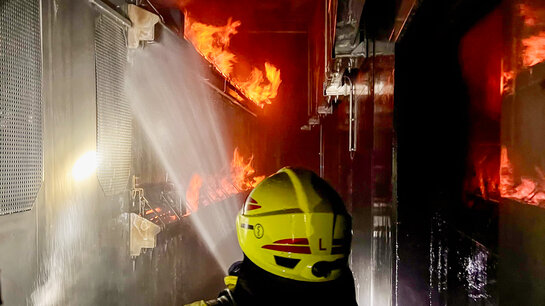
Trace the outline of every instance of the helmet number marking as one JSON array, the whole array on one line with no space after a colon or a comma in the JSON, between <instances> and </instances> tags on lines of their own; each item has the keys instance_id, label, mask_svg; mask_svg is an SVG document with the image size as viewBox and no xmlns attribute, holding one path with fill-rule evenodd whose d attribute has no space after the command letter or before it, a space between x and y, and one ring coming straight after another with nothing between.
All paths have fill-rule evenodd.
<instances>
[{"instance_id":1,"label":"helmet number marking","mask_svg":"<svg viewBox=\"0 0 545 306\"><path fill-rule=\"evenodd\" d=\"M319 241L319 250L323 251L321 250L327 250L327 249L322 247L322 238L320 238Z\"/></svg>"},{"instance_id":2,"label":"helmet number marking","mask_svg":"<svg viewBox=\"0 0 545 306\"><path fill-rule=\"evenodd\" d=\"M254 227L254 233L255 237L259 239L263 237L264 233L264 229L262 225L258 223Z\"/></svg>"}]
</instances>

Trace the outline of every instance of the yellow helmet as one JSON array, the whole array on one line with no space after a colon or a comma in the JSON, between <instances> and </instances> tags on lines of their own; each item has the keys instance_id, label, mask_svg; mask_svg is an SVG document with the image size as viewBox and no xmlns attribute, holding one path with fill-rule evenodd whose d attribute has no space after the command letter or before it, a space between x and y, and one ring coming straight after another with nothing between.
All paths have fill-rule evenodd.
<instances>
[{"instance_id":1,"label":"yellow helmet","mask_svg":"<svg viewBox=\"0 0 545 306\"><path fill-rule=\"evenodd\" d=\"M351 218L347 212L340 197L331 186L311 171L299 169L284 168L262 181L250 194L237 218L237 237L242 250L251 261L264 270L282 277L300 281L313 282L322 282L337 279L347 264L351 240Z\"/></svg>"}]
</instances>

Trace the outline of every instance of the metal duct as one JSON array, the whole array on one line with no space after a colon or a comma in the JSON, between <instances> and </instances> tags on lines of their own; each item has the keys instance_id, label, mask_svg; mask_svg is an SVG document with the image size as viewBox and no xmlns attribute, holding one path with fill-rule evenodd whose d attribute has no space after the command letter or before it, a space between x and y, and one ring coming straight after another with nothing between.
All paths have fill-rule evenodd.
<instances>
[{"instance_id":1,"label":"metal duct","mask_svg":"<svg viewBox=\"0 0 545 306\"><path fill-rule=\"evenodd\" d=\"M98 179L106 195L119 194L127 189L130 171L131 156L132 124L131 109L125 93L124 80L127 62L127 47L125 30L108 17L102 15L97 18L95 28L96 73L97 107L97 171Z\"/></svg>"},{"instance_id":2,"label":"metal duct","mask_svg":"<svg viewBox=\"0 0 545 306\"><path fill-rule=\"evenodd\" d=\"M361 0L342 0L338 2L337 19L335 37L335 56L338 57L354 55L361 55L364 51L363 45L360 46L360 33L359 29L360 21L365 1Z\"/></svg>"},{"instance_id":3,"label":"metal duct","mask_svg":"<svg viewBox=\"0 0 545 306\"><path fill-rule=\"evenodd\" d=\"M43 158L42 153L43 140L42 129L42 75L40 25L40 0L4 0L0 5L0 215L31 210L42 181Z\"/></svg>"}]
</instances>

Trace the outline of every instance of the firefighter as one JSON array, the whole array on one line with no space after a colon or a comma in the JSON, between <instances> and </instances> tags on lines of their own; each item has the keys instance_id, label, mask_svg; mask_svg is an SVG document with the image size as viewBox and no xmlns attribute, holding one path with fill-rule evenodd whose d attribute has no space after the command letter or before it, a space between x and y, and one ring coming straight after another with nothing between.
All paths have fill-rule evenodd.
<instances>
[{"instance_id":1,"label":"firefighter","mask_svg":"<svg viewBox=\"0 0 545 306\"><path fill-rule=\"evenodd\" d=\"M250 194L236 220L237 235L240 246L244 254L243 261L235 264L229 269L229 275L224 279L227 287L216 300L196 302L188 305L236 305L240 306L255 305L356 305L353 276L348 266L351 238L351 218L347 212L341 199L331 186L311 171L299 169L284 168L262 181Z\"/></svg>"}]
</instances>

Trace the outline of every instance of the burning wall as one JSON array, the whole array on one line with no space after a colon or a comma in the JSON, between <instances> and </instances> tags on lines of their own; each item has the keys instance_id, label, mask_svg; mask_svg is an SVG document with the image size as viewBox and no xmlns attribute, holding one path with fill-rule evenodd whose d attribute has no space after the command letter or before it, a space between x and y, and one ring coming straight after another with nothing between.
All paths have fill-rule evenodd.
<instances>
[{"instance_id":1,"label":"burning wall","mask_svg":"<svg viewBox=\"0 0 545 306\"><path fill-rule=\"evenodd\" d=\"M545 79L545 75L540 67L545 58L545 8L534 1L520 1L513 3L504 3L504 7L498 8L470 31L462 41L461 60L471 99L471 119L468 174L466 180L466 192L477 195L487 200L499 201L501 197L513 199L527 204L545 206L545 178L543 170L545 165L541 156L545 148L543 142L543 115L542 94L543 86L539 85ZM505 31L496 31L503 28L508 29L511 35L507 36Z\"/></svg>"}]
</instances>

